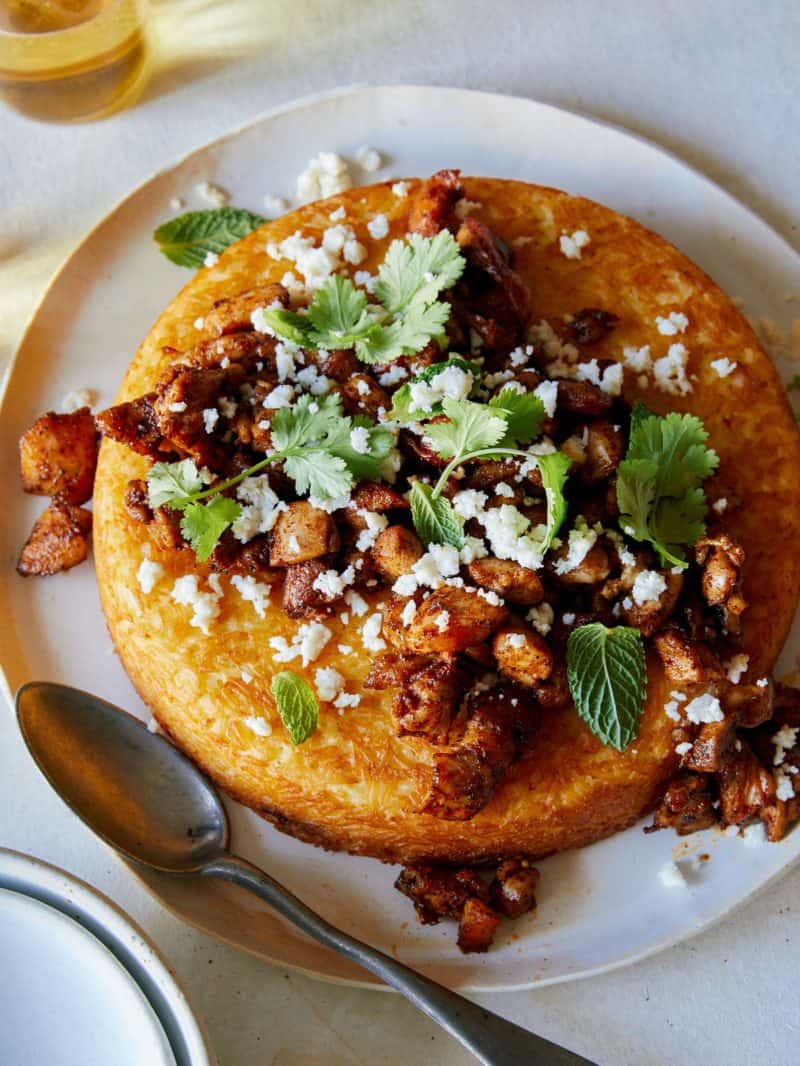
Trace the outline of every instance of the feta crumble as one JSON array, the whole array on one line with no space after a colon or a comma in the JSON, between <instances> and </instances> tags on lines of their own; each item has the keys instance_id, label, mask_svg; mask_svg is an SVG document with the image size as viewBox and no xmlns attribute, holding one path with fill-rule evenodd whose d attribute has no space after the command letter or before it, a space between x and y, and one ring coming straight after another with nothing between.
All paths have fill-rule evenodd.
<instances>
[{"instance_id":1,"label":"feta crumble","mask_svg":"<svg viewBox=\"0 0 800 1066\"><path fill-rule=\"evenodd\" d=\"M723 497L715 501L712 505L712 509L718 514L722 514L726 511L728 506L728 499Z\"/></svg>"},{"instance_id":2,"label":"feta crumble","mask_svg":"<svg viewBox=\"0 0 800 1066\"><path fill-rule=\"evenodd\" d=\"M582 249L590 243L590 235L584 230L580 229L572 232L572 234L562 233L559 239L559 245L561 253L568 259L581 260Z\"/></svg>"},{"instance_id":3,"label":"feta crumble","mask_svg":"<svg viewBox=\"0 0 800 1066\"><path fill-rule=\"evenodd\" d=\"M667 354L654 361L653 371L656 387L667 393L674 395L685 395L693 390L687 376L686 371L688 359L688 350L681 342L670 344Z\"/></svg>"},{"instance_id":4,"label":"feta crumble","mask_svg":"<svg viewBox=\"0 0 800 1066\"><path fill-rule=\"evenodd\" d=\"M556 561L554 568L556 573L560 575L573 571L581 564L597 541L597 534L595 530L590 528L583 517L577 517L575 526L569 533L567 540L567 555L563 558Z\"/></svg>"},{"instance_id":5,"label":"feta crumble","mask_svg":"<svg viewBox=\"0 0 800 1066\"><path fill-rule=\"evenodd\" d=\"M196 574L188 574L176 579L171 592L171 598L178 604L191 607L193 612L190 621L190 626L201 629L204 634L208 635L210 625L220 614L220 602L222 595L219 575L211 574L208 579L209 590L204 591L199 588L198 578Z\"/></svg>"},{"instance_id":6,"label":"feta crumble","mask_svg":"<svg viewBox=\"0 0 800 1066\"><path fill-rule=\"evenodd\" d=\"M157 583L161 580L165 573L164 567L158 562L147 559L143 559L137 571L137 581L142 591L145 595L149 595Z\"/></svg>"},{"instance_id":7,"label":"feta crumble","mask_svg":"<svg viewBox=\"0 0 800 1066\"><path fill-rule=\"evenodd\" d=\"M289 201L284 197L279 195L267 194L263 197L263 205L266 213L269 218L275 218L285 213L289 207Z\"/></svg>"},{"instance_id":8,"label":"feta crumble","mask_svg":"<svg viewBox=\"0 0 800 1066\"><path fill-rule=\"evenodd\" d=\"M315 686L319 699L325 702L331 702L336 698L343 689L345 684L345 679L336 669L328 667L325 667L316 669L315 676Z\"/></svg>"},{"instance_id":9,"label":"feta crumble","mask_svg":"<svg viewBox=\"0 0 800 1066\"><path fill-rule=\"evenodd\" d=\"M544 408L545 414L548 418L554 418L556 411L558 393L558 384L554 381L547 380L540 383L534 390L534 395L541 400Z\"/></svg>"},{"instance_id":10,"label":"feta crumble","mask_svg":"<svg viewBox=\"0 0 800 1066\"><path fill-rule=\"evenodd\" d=\"M725 720L719 699L708 692L693 699L686 704L685 711L686 718L691 722L698 724L716 722Z\"/></svg>"},{"instance_id":11,"label":"feta crumble","mask_svg":"<svg viewBox=\"0 0 800 1066\"><path fill-rule=\"evenodd\" d=\"M749 656L745 653L739 653L731 658L725 667L728 680L734 685L738 684L748 668L749 662Z\"/></svg>"},{"instance_id":12,"label":"feta crumble","mask_svg":"<svg viewBox=\"0 0 800 1066\"><path fill-rule=\"evenodd\" d=\"M207 202L217 207L221 207L227 205L230 200L230 194L222 187L208 181L200 182L196 187L196 191L199 196Z\"/></svg>"},{"instance_id":13,"label":"feta crumble","mask_svg":"<svg viewBox=\"0 0 800 1066\"><path fill-rule=\"evenodd\" d=\"M408 195L409 185L407 181L402 180L394 183L391 187L392 194L399 198L403 198Z\"/></svg>"},{"instance_id":14,"label":"feta crumble","mask_svg":"<svg viewBox=\"0 0 800 1066\"><path fill-rule=\"evenodd\" d=\"M633 600L639 607L649 603L658 603L661 596L666 590L667 586L666 580L658 571L644 570L636 576L632 590Z\"/></svg>"},{"instance_id":15,"label":"feta crumble","mask_svg":"<svg viewBox=\"0 0 800 1066\"><path fill-rule=\"evenodd\" d=\"M356 151L355 156L357 161L362 168L369 173L373 173L380 169L382 165L382 158L380 154L375 148L368 146L362 146Z\"/></svg>"},{"instance_id":16,"label":"feta crumble","mask_svg":"<svg viewBox=\"0 0 800 1066\"><path fill-rule=\"evenodd\" d=\"M346 161L336 153L328 152L321 152L309 161L304 171L298 176L296 184L297 195L302 204L334 195L352 187L352 181Z\"/></svg>"},{"instance_id":17,"label":"feta crumble","mask_svg":"<svg viewBox=\"0 0 800 1066\"><path fill-rule=\"evenodd\" d=\"M688 888L686 880L682 872L678 866L674 861L670 860L659 871L659 879L666 887L673 888Z\"/></svg>"},{"instance_id":18,"label":"feta crumble","mask_svg":"<svg viewBox=\"0 0 800 1066\"><path fill-rule=\"evenodd\" d=\"M690 742L682 742L675 746L675 751L678 755L682 757L687 754L692 750L693 744Z\"/></svg>"},{"instance_id":19,"label":"feta crumble","mask_svg":"<svg viewBox=\"0 0 800 1066\"><path fill-rule=\"evenodd\" d=\"M383 651L386 647L386 643L380 636L383 618L382 613L378 611L369 616L364 623L360 631L362 643L364 647L367 651L376 652Z\"/></svg>"},{"instance_id":20,"label":"feta crumble","mask_svg":"<svg viewBox=\"0 0 800 1066\"><path fill-rule=\"evenodd\" d=\"M710 366L720 378L724 378L730 375L737 367L738 363L732 361L726 357L722 357L711 362Z\"/></svg>"},{"instance_id":21,"label":"feta crumble","mask_svg":"<svg viewBox=\"0 0 800 1066\"><path fill-rule=\"evenodd\" d=\"M209 268L214 266L218 263L219 259L219 254L212 251L206 252L203 262L205 267Z\"/></svg>"},{"instance_id":22,"label":"feta crumble","mask_svg":"<svg viewBox=\"0 0 800 1066\"><path fill-rule=\"evenodd\" d=\"M773 759L773 765L778 766L784 763L786 753L795 746L800 729L794 727L784 726L772 736L771 741L776 750Z\"/></svg>"},{"instance_id":23,"label":"feta crumble","mask_svg":"<svg viewBox=\"0 0 800 1066\"><path fill-rule=\"evenodd\" d=\"M290 644L285 637L279 636L270 638L269 643L274 652L273 656L274 662L288 662L295 658L301 658L302 665L306 666L315 661L333 636L332 631L322 623L316 622L302 624L293 636Z\"/></svg>"},{"instance_id":24,"label":"feta crumble","mask_svg":"<svg viewBox=\"0 0 800 1066\"><path fill-rule=\"evenodd\" d=\"M187 406L186 402L179 401L168 404L168 411L174 413L181 413L186 412Z\"/></svg>"},{"instance_id":25,"label":"feta crumble","mask_svg":"<svg viewBox=\"0 0 800 1066\"><path fill-rule=\"evenodd\" d=\"M219 419L219 411L215 408L202 409L202 415L205 432L208 434L212 433Z\"/></svg>"},{"instance_id":26,"label":"feta crumble","mask_svg":"<svg viewBox=\"0 0 800 1066\"><path fill-rule=\"evenodd\" d=\"M272 728L268 721L262 716L247 716L243 721L245 726L256 735L260 737L265 737L270 736L272 732Z\"/></svg>"},{"instance_id":27,"label":"feta crumble","mask_svg":"<svg viewBox=\"0 0 800 1066\"><path fill-rule=\"evenodd\" d=\"M238 575L234 574L231 578L231 583L238 591L245 602L250 602L259 617L264 618L269 599L271 589L269 584L257 581L252 575Z\"/></svg>"},{"instance_id":28,"label":"feta crumble","mask_svg":"<svg viewBox=\"0 0 800 1066\"><path fill-rule=\"evenodd\" d=\"M390 231L389 222L385 214L377 214L367 223L367 229L370 235L374 239L381 239L386 237Z\"/></svg>"},{"instance_id":29,"label":"feta crumble","mask_svg":"<svg viewBox=\"0 0 800 1066\"><path fill-rule=\"evenodd\" d=\"M369 454L369 431L367 427L358 426L351 430L349 437L351 446L354 452L361 454Z\"/></svg>"},{"instance_id":30,"label":"feta crumble","mask_svg":"<svg viewBox=\"0 0 800 1066\"><path fill-rule=\"evenodd\" d=\"M554 619L554 611L552 607L549 603L544 602L532 607L527 613L526 618L540 635L545 636L549 633L552 627Z\"/></svg>"},{"instance_id":31,"label":"feta crumble","mask_svg":"<svg viewBox=\"0 0 800 1066\"><path fill-rule=\"evenodd\" d=\"M684 333L688 325L688 318L684 313L676 311L672 311L666 317L656 316L656 324L659 333L666 336L673 336L679 333Z\"/></svg>"}]
</instances>

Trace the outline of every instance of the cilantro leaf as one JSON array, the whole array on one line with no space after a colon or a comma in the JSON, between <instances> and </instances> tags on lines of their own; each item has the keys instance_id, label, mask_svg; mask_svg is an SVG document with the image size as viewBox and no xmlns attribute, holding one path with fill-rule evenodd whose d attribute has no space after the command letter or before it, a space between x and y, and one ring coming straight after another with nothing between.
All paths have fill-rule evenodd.
<instances>
[{"instance_id":1,"label":"cilantro leaf","mask_svg":"<svg viewBox=\"0 0 800 1066\"><path fill-rule=\"evenodd\" d=\"M317 698L309 684L301 677L290 671L282 671L272 677L271 688L279 715L289 732L292 744L299 745L309 738L317 728L319 715L319 706Z\"/></svg>"},{"instance_id":2,"label":"cilantro leaf","mask_svg":"<svg viewBox=\"0 0 800 1066\"><path fill-rule=\"evenodd\" d=\"M350 472L344 459L322 450L305 450L300 453L288 456L284 461L284 470L295 483L296 492L301 495L311 495L321 500L349 495L353 485L353 476Z\"/></svg>"},{"instance_id":3,"label":"cilantro leaf","mask_svg":"<svg viewBox=\"0 0 800 1066\"><path fill-rule=\"evenodd\" d=\"M269 329L278 337L293 344L310 348L314 346L313 335L314 329L308 315L283 309L265 309L263 313L263 319Z\"/></svg>"},{"instance_id":4,"label":"cilantro leaf","mask_svg":"<svg viewBox=\"0 0 800 1066\"><path fill-rule=\"evenodd\" d=\"M210 253L218 254L266 222L264 218L248 211L232 207L223 207L215 209L189 212L172 219L157 228L153 235L163 255L178 265L193 268L203 267L206 255Z\"/></svg>"},{"instance_id":5,"label":"cilantro leaf","mask_svg":"<svg viewBox=\"0 0 800 1066\"><path fill-rule=\"evenodd\" d=\"M644 647L640 631L629 627L606 628L602 623L592 623L572 629L567 640L567 680L576 709L589 728L603 743L623 752L637 735L645 698L647 677Z\"/></svg>"},{"instance_id":6,"label":"cilantro leaf","mask_svg":"<svg viewBox=\"0 0 800 1066\"><path fill-rule=\"evenodd\" d=\"M390 244L374 285L374 293L390 314L395 314L406 308L417 299L426 304L432 303L440 292L453 286L463 273L465 265L459 246L449 231L443 230L431 239L415 233L411 234L407 243L396 239Z\"/></svg>"},{"instance_id":7,"label":"cilantro leaf","mask_svg":"<svg viewBox=\"0 0 800 1066\"><path fill-rule=\"evenodd\" d=\"M324 447L327 452L342 459L351 473L357 478L366 478L372 480L380 480L384 463L394 444L394 435L388 428L379 425L375 425L365 416L357 416L339 419L335 427L330 429L323 442ZM353 429L367 429L367 452L359 452L352 446L351 435Z\"/></svg>"},{"instance_id":8,"label":"cilantro leaf","mask_svg":"<svg viewBox=\"0 0 800 1066\"><path fill-rule=\"evenodd\" d=\"M288 452L294 449L301 449L320 442L336 430L339 423L343 419L341 398L337 393L319 397L306 394L299 398L293 406L281 408L274 414L271 425L272 443L279 452Z\"/></svg>"},{"instance_id":9,"label":"cilantro leaf","mask_svg":"<svg viewBox=\"0 0 800 1066\"><path fill-rule=\"evenodd\" d=\"M355 347L357 357L363 362L370 364L389 363L404 355L419 353L433 338L443 336L451 311L450 304L438 302L426 304L420 300L414 300L407 308L404 314L387 325L377 325L370 335L356 342Z\"/></svg>"},{"instance_id":10,"label":"cilantro leaf","mask_svg":"<svg viewBox=\"0 0 800 1066\"><path fill-rule=\"evenodd\" d=\"M308 317L314 328L314 343L321 348L346 348L378 329L375 321L368 313L365 293L356 287L349 278L335 275L326 280L316 293L309 308Z\"/></svg>"},{"instance_id":11,"label":"cilantro leaf","mask_svg":"<svg viewBox=\"0 0 800 1066\"><path fill-rule=\"evenodd\" d=\"M168 463L162 462L153 464L147 475L149 505L155 509L165 504L179 509L187 503L192 495L203 489L204 483L194 462L190 459L185 459L178 462Z\"/></svg>"},{"instance_id":12,"label":"cilantro leaf","mask_svg":"<svg viewBox=\"0 0 800 1066\"><path fill-rule=\"evenodd\" d=\"M650 542L658 552L663 565L686 566L684 547L693 545L705 530L707 502L700 484L715 471L719 461L715 452L705 446L708 436L702 423L696 416L674 412L662 417L640 413L633 419L627 456L618 468L617 495L622 530L634 539Z\"/></svg>"},{"instance_id":13,"label":"cilantro leaf","mask_svg":"<svg viewBox=\"0 0 800 1066\"><path fill-rule=\"evenodd\" d=\"M541 552L548 550L559 531L567 514L567 502L563 490L572 461L562 451L536 457L546 497L547 507L547 526Z\"/></svg>"},{"instance_id":14,"label":"cilantro leaf","mask_svg":"<svg viewBox=\"0 0 800 1066\"><path fill-rule=\"evenodd\" d=\"M449 544L460 549L464 544L463 521L446 498L441 496L434 496L430 485L415 480L411 487L410 502L413 523L420 538L427 547L430 543Z\"/></svg>"},{"instance_id":15,"label":"cilantro leaf","mask_svg":"<svg viewBox=\"0 0 800 1066\"><path fill-rule=\"evenodd\" d=\"M190 502L183 509L180 526L181 532L191 545L201 563L209 558L223 533L236 519L242 511L241 505L227 497L217 494L208 503Z\"/></svg>"},{"instance_id":16,"label":"cilantro leaf","mask_svg":"<svg viewBox=\"0 0 800 1066\"><path fill-rule=\"evenodd\" d=\"M487 405L466 401L458 401L446 397L441 407L450 421L431 423L425 426L425 435L431 442L433 449L442 457L449 458L488 448L498 444L508 430L505 418L492 413L491 409Z\"/></svg>"},{"instance_id":17,"label":"cilantro leaf","mask_svg":"<svg viewBox=\"0 0 800 1066\"><path fill-rule=\"evenodd\" d=\"M432 364L403 384L392 396L393 406L389 417L399 421L408 421L414 417L421 418L421 414L412 415L410 410L411 400L411 386L420 383L428 384L443 371L449 368L454 367L472 375L476 383L480 381L481 369L476 363L456 357L452 357L446 360ZM434 405L430 412L426 412L426 417L437 414L441 412L441 403Z\"/></svg>"},{"instance_id":18,"label":"cilantro leaf","mask_svg":"<svg viewBox=\"0 0 800 1066\"><path fill-rule=\"evenodd\" d=\"M505 387L500 393L489 400L488 406L505 417L508 430L501 442L504 447L532 441L539 435L545 412L542 400L531 392L520 392L513 388Z\"/></svg>"}]
</instances>

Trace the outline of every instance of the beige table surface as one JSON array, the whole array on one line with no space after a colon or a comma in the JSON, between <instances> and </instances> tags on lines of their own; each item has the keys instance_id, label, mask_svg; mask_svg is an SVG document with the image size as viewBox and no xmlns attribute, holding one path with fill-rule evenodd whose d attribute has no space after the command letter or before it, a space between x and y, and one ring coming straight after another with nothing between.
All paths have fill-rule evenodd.
<instances>
[{"instance_id":1,"label":"beige table surface","mask_svg":"<svg viewBox=\"0 0 800 1066\"><path fill-rule=\"evenodd\" d=\"M800 162L800 105L798 101L800 6L789 0L492 0L491 4L465 0L226 0L160 0L156 13L164 52L145 96L135 108L99 124L69 127L38 125L0 107L0 371L4 366L51 272L82 233L130 188L175 157L283 101L344 83L398 81L457 85L526 95L618 122L664 144L696 165L764 216L783 236L800 249L797 221ZM481 996L486 1005L605 1064L683 1064L783 1066L800 1061L798 970L800 872L795 872L713 931L633 967L591 980L538 991ZM31 771L30 819L23 824L3 825L3 781L0 785L0 843L39 855L88 879L127 909L154 937L184 983L224 1066L338 1066L423 1063L450 1066L473 1061L451 1040L396 996L339 988L281 971L219 944L178 922L145 894L82 828L67 818L53 796ZM36 826L64 818L66 832L41 834Z\"/></svg>"}]
</instances>

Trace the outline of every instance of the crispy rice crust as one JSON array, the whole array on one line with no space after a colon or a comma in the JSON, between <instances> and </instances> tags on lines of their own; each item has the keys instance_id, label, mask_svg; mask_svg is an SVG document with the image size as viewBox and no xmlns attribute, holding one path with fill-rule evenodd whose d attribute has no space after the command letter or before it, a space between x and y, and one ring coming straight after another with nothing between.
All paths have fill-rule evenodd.
<instances>
[{"instance_id":1,"label":"crispy rice crust","mask_svg":"<svg viewBox=\"0 0 800 1066\"><path fill-rule=\"evenodd\" d=\"M262 621L222 577L227 591L209 637L189 625L190 611L169 599L173 580L196 567L189 552L151 555L163 564L167 576L145 597L135 577L149 539L146 528L127 517L122 497L129 478L145 476L147 461L112 440L102 444L95 489L94 545L101 597L111 634L132 682L169 736L229 794L266 817L283 831L320 846L397 861L428 859L469 862L523 854L537 856L587 844L629 826L654 805L677 765L670 719L662 712L669 687L654 656L650 657L648 698L639 737L624 755L600 744L571 707L545 716L533 752L512 767L488 806L468 822L450 822L415 812L428 792L431 749L423 742L395 737L389 710L390 692L364 692L359 706L340 713L323 704L318 731L300 747L292 747L270 695L270 676L284 665L273 664L267 638L296 630L275 600ZM707 275L658 235L604 206L550 188L493 179L464 179L466 196L481 205L472 212L509 243L530 238L516 247L515 267L529 286L536 317L555 316L589 306L607 307L621 317L608 347L619 356L624 346L650 344L655 358L678 338L689 347L693 392L683 399L636 387L635 375L626 374L625 397L644 400L654 411L688 410L703 418L721 460L720 475L732 504L725 525L747 550L745 644L756 676L770 671L785 638L800 591L800 439L776 372L741 313ZM265 280L279 280L292 263L270 260L264 246L297 230L319 237L339 205L371 254L359 268L375 271L391 238L405 235L410 198L397 198L386 183L348 192L290 213L229 248L214 267L200 270L160 317L137 353L122 383L118 403L150 391L171 360L164 347L185 351L198 340L193 323L214 301ZM346 678L348 691L359 692L372 658L362 647L355 619L344 625L335 617L329 623L335 637L305 673L312 682L315 668L334 665ZM653 320L675 308L687 313L691 326L681 338L659 336ZM558 236L582 228L592 236L580 260L567 260L559 251ZM368 237L365 223L379 211L390 217L391 234L377 243ZM271 736L257 738L242 722L254 713L272 724ZM739 366L722 380L709 363L726 355ZM340 642L352 645L355 653L345 657L335 650ZM254 676L250 684L240 680L243 669Z\"/></svg>"}]
</instances>

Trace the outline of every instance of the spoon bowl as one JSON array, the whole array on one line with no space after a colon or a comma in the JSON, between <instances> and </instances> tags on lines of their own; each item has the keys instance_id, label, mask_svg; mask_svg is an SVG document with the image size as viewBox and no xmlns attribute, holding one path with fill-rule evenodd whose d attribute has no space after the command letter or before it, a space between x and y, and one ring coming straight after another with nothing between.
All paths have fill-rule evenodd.
<instances>
[{"instance_id":1,"label":"spoon bowl","mask_svg":"<svg viewBox=\"0 0 800 1066\"><path fill-rule=\"evenodd\" d=\"M139 720L89 693L52 683L34 682L24 685L16 695L17 715L24 740L39 769L70 808L101 838L134 861L168 872L193 873L227 850L229 832L225 810L215 789L190 761L165 739L148 731Z\"/></svg>"}]
</instances>

